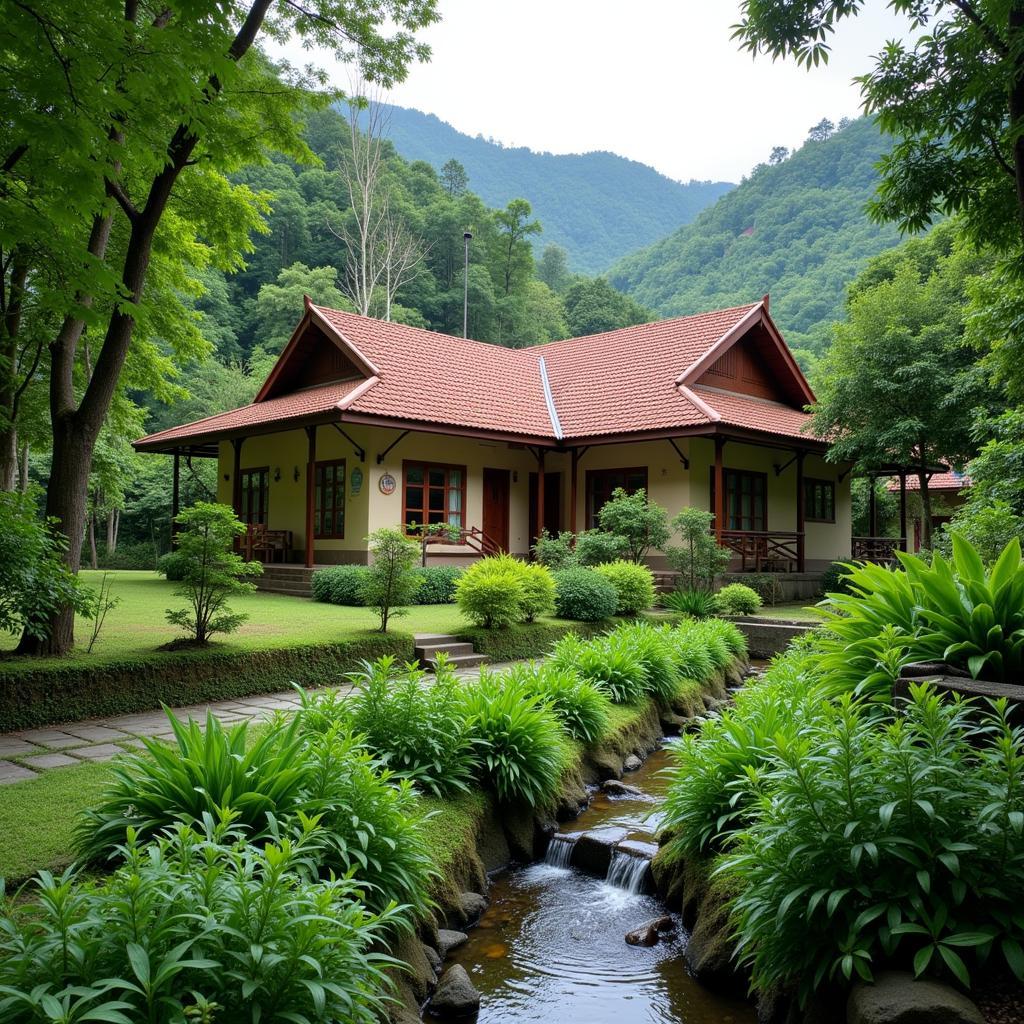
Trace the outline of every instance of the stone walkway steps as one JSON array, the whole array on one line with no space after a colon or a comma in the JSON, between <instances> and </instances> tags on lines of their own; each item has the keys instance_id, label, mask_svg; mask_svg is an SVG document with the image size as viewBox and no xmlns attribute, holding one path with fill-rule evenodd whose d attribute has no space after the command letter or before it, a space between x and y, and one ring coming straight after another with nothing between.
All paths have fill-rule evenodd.
<instances>
[{"instance_id":1,"label":"stone walkway steps","mask_svg":"<svg viewBox=\"0 0 1024 1024\"><path fill-rule=\"evenodd\" d=\"M424 668L432 668L436 666L436 659L439 654L445 654L450 665L457 669L474 668L486 663L489 659L486 655L476 653L472 644L462 641L453 635L423 633L415 635L415 657Z\"/></svg>"}]
</instances>

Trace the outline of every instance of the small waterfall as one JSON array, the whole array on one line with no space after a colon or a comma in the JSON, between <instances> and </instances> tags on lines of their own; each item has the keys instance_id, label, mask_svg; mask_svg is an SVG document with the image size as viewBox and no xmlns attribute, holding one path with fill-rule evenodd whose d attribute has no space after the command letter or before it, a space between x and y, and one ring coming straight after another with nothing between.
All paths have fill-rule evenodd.
<instances>
[{"instance_id":1,"label":"small waterfall","mask_svg":"<svg viewBox=\"0 0 1024 1024\"><path fill-rule=\"evenodd\" d=\"M626 890L629 894L638 894L642 892L649 867L649 862L645 857L636 856L624 851L616 849L612 855L605 881L609 885Z\"/></svg>"},{"instance_id":2,"label":"small waterfall","mask_svg":"<svg viewBox=\"0 0 1024 1024\"><path fill-rule=\"evenodd\" d=\"M544 863L550 866L566 869L570 867L572 853L578 836L557 834L552 836L546 851Z\"/></svg>"}]
</instances>

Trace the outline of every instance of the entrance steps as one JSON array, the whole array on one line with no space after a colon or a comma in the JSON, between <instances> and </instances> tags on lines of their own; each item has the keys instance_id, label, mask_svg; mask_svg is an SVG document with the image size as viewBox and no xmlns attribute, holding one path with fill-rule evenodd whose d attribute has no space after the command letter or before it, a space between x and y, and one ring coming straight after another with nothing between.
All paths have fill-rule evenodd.
<instances>
[{"instance_id":1,"label":"entrance steps","mask_svg":"<svg viewBox=\"0 0 1024 1024\"><path fill-rule=\"evenodd\" d=\"M255 579L257 590L308 598L312 596L312 575L315 570L304 566L285 563L265 563L263 569L263 573Z\"/></svg>"},{"instance_id":2,"label":"entrance steps","mask_svg":"<svg viewBox=\"0 0 1024 1024\"><path fill-rule=\"evenodd\" d=\"M437 654L446 654L449 665L456 669L462 669L478 667L488 661L488 656L476 653L471 643L461 641L455 636L443 634L415 634L415 657L424 668L435 669Z\"/></svg>"}]
</instances>

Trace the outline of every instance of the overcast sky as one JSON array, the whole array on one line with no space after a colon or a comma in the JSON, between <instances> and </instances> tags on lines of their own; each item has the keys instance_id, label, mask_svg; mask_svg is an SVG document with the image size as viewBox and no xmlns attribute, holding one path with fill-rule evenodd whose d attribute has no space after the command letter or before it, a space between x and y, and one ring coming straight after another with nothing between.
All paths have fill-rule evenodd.
<instances>
[{"instance_id":1,"label":"overcast sky","mask_svg":"<svg viewBox=\"0 0 1024 1024\"><path fill-rule=\"evenodd\" d=\"M439 0L442 21L422 34L433 50L431 62L413 67L406 82L391 92L392 102L435 114L462 132L556 153L608 150L647 163L671 177L738 181L776 145L799 146L810 127L824 116L834 120L859 113L859 95L851 77L866 70L886 40L904 33L906 24L888 11L884 0L869 0L861 17L839 25L829 65L809 71L740 52L729 29L738 19L738 2L722 0ZM298 63L310 59L297 47L287 54ZM336 74L340 86L349 81L346 68Z\"/></svg>"}]
</instances>

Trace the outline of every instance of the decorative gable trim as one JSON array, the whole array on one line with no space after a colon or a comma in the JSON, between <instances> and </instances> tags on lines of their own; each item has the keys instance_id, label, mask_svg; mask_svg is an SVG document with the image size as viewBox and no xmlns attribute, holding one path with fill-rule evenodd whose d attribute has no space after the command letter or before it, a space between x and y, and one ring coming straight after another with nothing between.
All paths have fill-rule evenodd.
<instances>
[{"instance_id":1,"label":"decorative gable trim","mask_svg":"<svg viewBox=\"0 0 1024 1024\"><path fill-rule=\"evenodd\" d=\"M709 404L702 399L693 391L685 385L679 383L678 387L682 395L689 401L704 415L712 422L719 422L722 418L720 414Z\"/></svg>"},{"instance_id":2,"label":"decorative gable trim","mask_svg":"<svg viewBox=\"0 0 1024 1024\"><path fill-rule=\"evenodd\" d=\"M357 365L361 366L369 376L382 377L381 372L321 311L306 295L305 299L307 310L320 326L339 343L342 348Z\"/></svg>"},{"instance_id":3,"label":"decorative gable trim","mask_svg":"<svg viewBox=\"0 0 1024 1024\"><path fill-rule=\"evenodd\" d=\"M352 405L368 391L379 382L380 378L376 375L372 375L355 388L340 401L337 403L336 408L341 411L349 410Z\"/></svg>"}]
</instances>

